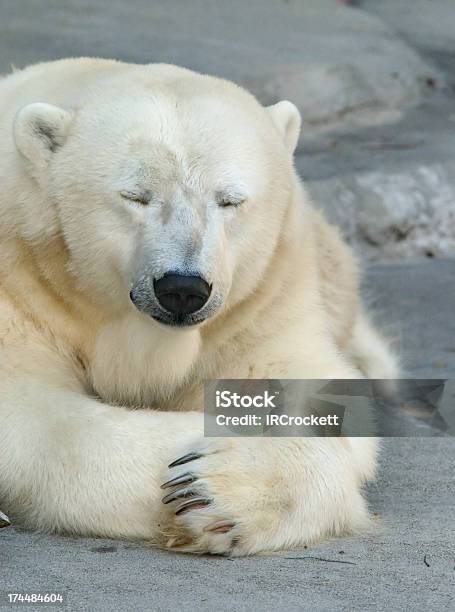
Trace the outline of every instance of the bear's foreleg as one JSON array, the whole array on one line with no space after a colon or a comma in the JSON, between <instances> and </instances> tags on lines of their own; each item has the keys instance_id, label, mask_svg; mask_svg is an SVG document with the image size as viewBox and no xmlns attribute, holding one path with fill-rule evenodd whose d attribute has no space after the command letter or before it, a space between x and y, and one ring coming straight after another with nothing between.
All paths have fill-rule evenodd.
<instances>
[{"instance_id":1,"label":"bear's foreleg","mask_svg":"<svg viewBox=\"0 0 455 612\"><path fill-rule=\"evenodd\" d=\"M0 400L0 500L2 508L16 524L45 531L112 537L141 538L158 543L163 542L160 521L162 491L160 485L166 477L166 467L180 447L202 435L203 424L202 415L194 412L180 413L133 410L110 406L73 391L52 387L46 383L29 378L2 381Z\"/></svg>"}]
</instances>

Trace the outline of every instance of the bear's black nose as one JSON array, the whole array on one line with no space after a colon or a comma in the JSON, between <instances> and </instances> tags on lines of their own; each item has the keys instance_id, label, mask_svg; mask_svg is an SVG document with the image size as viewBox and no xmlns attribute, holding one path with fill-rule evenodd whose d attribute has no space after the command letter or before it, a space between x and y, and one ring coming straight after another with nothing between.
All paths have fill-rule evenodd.
<instances>
[{"instance_id":1,"label":"bear's black nose","mask_svg":"<svg viewBox=\"0 0 455 612\"><path fill-rule=\"evenodd\" d=\"M189 276L172 273L168 273L158 280L154 280L154 289L156 297L160 305L167 311L175 315L188 315L201 309L207 301L211 292L211 288L209 284L199 276Z\"/></svg>"}]
</instances>

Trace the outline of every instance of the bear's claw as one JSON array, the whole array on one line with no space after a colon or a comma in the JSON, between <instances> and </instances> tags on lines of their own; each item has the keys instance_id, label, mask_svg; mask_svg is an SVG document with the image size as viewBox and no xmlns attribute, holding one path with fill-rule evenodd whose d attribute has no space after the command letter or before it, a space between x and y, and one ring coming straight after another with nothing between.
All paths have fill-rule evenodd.
<instances>
[{"instance_id":1,"label":"bear's claw","mask_svg":"<svg viewBox=\"0 0 455 612\"><path fill-rule=\"evenodd\" d=\"M166 482L161 485L161 489L171 488L171 487L196 481L197 477L195 474L188 472L178 476Z\"/></svg>"},{"instance_id":2,"label":"bear's claw","mask_svg":"<svg viewBox=\"0 0 455 612\"><path fill-rule=\"evenodd\" d=\"M200 458L203 457L203 454L198 452L191 451L169 464L169 468L175 467L192 461Z\"/></svg>"},{"instance_id":3,"label":"bear's claw","mask_svg":"<svg viewBox=\"0 0 455 612\"><path fill-rule=\"evenodd\" d=\"M175 515L177 516L183 513L192 509L199 509L211 504L213 500L211 498L201 497L194 497L186 501L185 501L178 506L175 511Z\"/></svg>"},{"instance_id":4,"label":"bear's claw","mask_svg":"<svg viewBox=\"0 0 455 612\"><path fill-rule=\"evenodd\" d=\"M193 497L198 493L190 488L184 487L182 488L178 488L173 491L162 498L162 503L167 504L178 499L185 498Z\"/></svg>"},{"instance_id":5,"label":"bear's claw","mask_svg":"<svg viewBox=\"0 0 455 612\"><path fill-rule=\"evenodd\" d=\"M9 519L5 514L0 511L0 529L11 525L11 523Z\"/></svg>"}]
</instances>

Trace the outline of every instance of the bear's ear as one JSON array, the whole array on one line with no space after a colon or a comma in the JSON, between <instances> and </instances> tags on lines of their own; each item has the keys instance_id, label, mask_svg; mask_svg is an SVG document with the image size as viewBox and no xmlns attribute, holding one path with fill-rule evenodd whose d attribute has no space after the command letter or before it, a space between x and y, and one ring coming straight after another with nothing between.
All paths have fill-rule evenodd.
<instances>
[{"instance_id":1,"label":"bear's ear","mask_svg":"<svg viewBox=\"0 0 455 612\"><path fill-rule=\"evenodd\" d=\"M297 145L300 132L301 122L301 116L296 106L289 101L283 100L267 108L275 125L281 134L285 145L291 154L293 154Z\"/></svg>"},{"instance_id":2,"label":"bear's ear","mask_svg":"<svg viewBox=\"0 0 455 612\"><path fill-rule=\"evenodd\" d=\"M15 144L19 152L34 165L43 169L48 163L53 153L64 144L72 117L71 113L55 106L43 103L34 103L24 107L17 114L13 126Z\"/></svg>"}]
</instances>

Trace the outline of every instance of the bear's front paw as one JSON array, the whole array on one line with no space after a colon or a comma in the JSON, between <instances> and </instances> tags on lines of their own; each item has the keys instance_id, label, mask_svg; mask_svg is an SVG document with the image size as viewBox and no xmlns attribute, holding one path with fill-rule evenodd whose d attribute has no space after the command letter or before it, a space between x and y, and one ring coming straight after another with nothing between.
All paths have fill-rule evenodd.
<instances>
[{"instance_id":1,"label":"bear's front paw","mask_svg":"<svg viewBox=\"0 0 455 612\"><path fill-rule=\"evenodd\" d=\"M276 548L280 533L284 533L295 505L292 499L292 476L288 473L288 480L284 477L282 467L272 460L273 454L265 452L266 447L271 447L268 440L224 439L213 441L205 440L170 464L169 478L162 486L166 493L162 500L166 506L165 521L168 547L185 552L239 555L245 555Z\"/></svg>"},{"instance_id":2,"label":"bear's front paw","mask_svg":"<svg viewBox=\"0 0 455 612\"><path fill-rule=\"evenodd\" d=\"M183 453L169 465L170 474L162 486L165 492L161 527L167 539L168 547L185 552L224 554L236 556L286 549L316 542L326 537L356 532L369 526L368 513L361 492L361 484L355 459L346 440L298 438L204 438Z\"/></svg>"}]
</instances>

